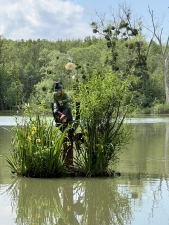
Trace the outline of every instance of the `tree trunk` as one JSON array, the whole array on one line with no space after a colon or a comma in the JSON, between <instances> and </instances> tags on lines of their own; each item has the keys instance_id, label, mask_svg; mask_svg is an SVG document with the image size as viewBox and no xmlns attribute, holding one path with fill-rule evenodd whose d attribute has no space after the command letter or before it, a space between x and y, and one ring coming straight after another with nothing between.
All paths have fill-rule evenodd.
<instances>
[{"instance_id":1,"label":"tree trunk","mask_svg":"<svg viewBox=\"0 0 169 225\"><path fill-rule=\"evenodd\" d=\"M168 75L168 69L169 51L169 36L167 36L167 40L165 44L162 43L163 29L159 23L159 22L155 24L155 19L153 10L150 10L149 6L149 12L151 17L153 29L151 31L149 28L147 29L153 33L153 38L155 37L157 40L159 44L161 52L162 62L162 66L164 78L165 96L166 100L166 104L169 104L169 92Z\"/></svg>"},{"instance_id":2,"label":"tree trunk","mask_svg":"<svg viewBox=\"0 0 169 225\"><path fill-rule=\"evenodd\" d=\"M168 77L168 59L163 59L163 65L164 79L165 93L166 100L166 104L169 104L169 92Z\"/></svg>"}]
</instances>

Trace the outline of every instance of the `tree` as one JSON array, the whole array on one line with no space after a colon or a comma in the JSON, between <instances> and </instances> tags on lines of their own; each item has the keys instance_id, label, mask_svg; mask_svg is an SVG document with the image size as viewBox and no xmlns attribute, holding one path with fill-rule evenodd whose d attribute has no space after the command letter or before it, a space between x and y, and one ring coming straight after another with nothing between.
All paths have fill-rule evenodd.
<instances>
[{"instance_id":1,"label":"tree","mask_svg":"<svg viewBox=\"0 0 169 225\"><path fill-rule=\"evenodd\" d=\"M68 54L72 56L73 58L73 62L77 65L76 69L76 73L75 75L77 79L84 77L84 70L87 69L89 73L92 73L92 70L95 68L97 68L97 70L101 70L102 66L101 59L101 51L98 46L99 45L92 45L88 47L85 47L73 48L68 51ZM79 73L80 71L80 75Z\"/></svg>"},{"instance_id":2,"label":"tree","mask_svg":"<svg viewBox=\"0 0 169 225\"><path fill-rule=\"evenodd\" d=\"M53 102L53 96L52 92L53 92L52 88L54 81L53 83L53 79L49 78L45 78L47 79L44 79L40 82L34 86L34 89L31 95L29 101L30 99L31 104L37 105L41 103L42 102L44 102L44 106L47 108L50 108L51 106L51 102Z\"/></svg>"},{"instance_id":3,"label":"tree","mask_svg":"<svg viewBox=\"0 0 169 225\"><path fill-rule=\"evenodd\" d=\"M152 10L148 7L150 16L151 16L152 28L152 30L148 28L147 29L153 34L153 38L155 38L159 44L160 46L161 56L161 60L163 72L164 85L165 89L165 95L166 103L169 104L169 90L168 75L168 71L169 53L169 35L167 36L167 40L165 44L164 44L162 40L163 40L163 28L159 22L155 20L154 11Z\"/></svg>"},{"instance_id":4,"label":"tree","mask_svg":"<svg viewBox=\"0 0 169 225\"><path fill-rule=\"evenodd\" d=\"M136 77L135 82L132 86L131 91L135 92L135 103L143 107L150 107L149 90L148 91L149 83L149 77L147 65L147 57L149 49L151 43L147 46L141 35L142 25L141 20L135 21L132 20L131 9L125 5L119 7L119 12L116 16L111 9L111 15L113 20L107 22L104 17L102 17L98 14L99 20L100 18L100 23L92 22L91 26L93 27L93 32L102 35L106 41L108 49L110 49L110 53L107 57L105 61L105 65L110 66L118 75L119 71L123 72L124 78L132 74ZM122 53L120 58L119 54L119 50L122 46L121 54Z\"/></svg>"}]
</instances>

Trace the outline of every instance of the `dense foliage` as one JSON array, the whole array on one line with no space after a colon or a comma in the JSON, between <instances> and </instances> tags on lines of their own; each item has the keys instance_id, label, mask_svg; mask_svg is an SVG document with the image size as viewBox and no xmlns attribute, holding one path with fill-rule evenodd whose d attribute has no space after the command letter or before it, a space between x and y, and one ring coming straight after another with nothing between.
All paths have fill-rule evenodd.
<instances>
[{"instance_id":1,"label":"dense foliage","mask_svg":"<svg viewBox=\"0 0 169 225\"><path fill-rule=\"evenodd\" d=\"M132 96L130 93L129 87L131 82L131 77L129 77L124 81L123 81L115 75L115 73L110 70L104 70L98 74L95 70L92 74L87 75L87 83L80 83L79 86L78 98L80 101L80 115L81 117L80 128L82 135L82 141L75 140L76 152L74 158L74 165L78 167L83 173L91 175L98 175L105 174L109 173L110 165L111 163L114 164L118 162L118 158L120 153L123 148L124 151L125 146L128 142L130 138L130 133L124 121L128 114L132 105ZM126 99L129 100L130 98L130 104L126 104Z\"/></svg>"},{"instance_id":2,"label":"dense foliage","mask_svg":"<svg viewBox=\"0 0 169 225\"><path fill-rule=\"evenodd\" d=\"M150 44L139 34L136 35L125 40L119 37L115 39L111 35L112 41L111 46L109 41L102 38L88 37L84 40L67 40L65 41L59 40L55 42L39 39L35 41L31 40L25 41L24 40L16 41L8 40L2 37L0 39L0 110L20 110L24 104L29 102L37 104L44 100L46 108L49 108L52 100L52 86L54 81L59 80L64 84L64 88L71 93L73 88L76 87L77 80L81 81L85 79L84 71L87 70L88 73L92 73L93 69L102 70L102 66L115 69L117 74L123 71L123 79L132 74L135 76L135 80L130 90L134 97L135 101L135 105L142 109L148 109L156 104L161 104L165 103L165 98L162 69L159 60L160 55L159 46L155 43L151 44L148 55L146 55L146 50ZM71 71L65 69L65 66L68 61L69 56L73 57L73 61L77 66L75 70ZM106 32L109 31L105 31L107 39L109 39Z\"/></svg>"}]
</instances>

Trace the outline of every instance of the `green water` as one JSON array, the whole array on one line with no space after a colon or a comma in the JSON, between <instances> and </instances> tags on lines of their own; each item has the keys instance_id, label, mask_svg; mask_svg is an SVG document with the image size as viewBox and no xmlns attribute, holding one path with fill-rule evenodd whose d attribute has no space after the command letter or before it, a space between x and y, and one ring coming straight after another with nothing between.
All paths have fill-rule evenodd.
<instances>
[{"instance_id":1,"label":"green water","mask_svg":"<svg viewBox=\"0 0 169 225\"><path fill-rule=\"evenodd\" d=\"M169 118L136 118L130 121L131 126L134 130L132 141L123 152L120 157L120 162L114 169L121 172L121 177L111 178L75 178L53 179L34 179L14 176L6 165L6 163L0 158L0 225L55 225L75 225L126 225L130 224L135 225L157 225L161 224L165 225L169 225L169 215L168 211L169 205ZM11 138L10 126L5 126L5 120L9 125L11 117L0 117L0 154L5 155L9 154Z\"/></svg>"}]
</instances>

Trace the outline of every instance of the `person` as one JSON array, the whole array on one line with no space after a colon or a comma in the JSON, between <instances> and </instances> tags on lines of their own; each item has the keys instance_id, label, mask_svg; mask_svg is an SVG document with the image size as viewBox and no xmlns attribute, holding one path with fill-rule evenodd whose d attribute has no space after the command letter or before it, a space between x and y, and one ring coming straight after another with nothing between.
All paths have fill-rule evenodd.
<instances>
[{"instance_id":1,"label":"person","mask_svg":"<svg viewBox=\"0 0 169 225\"><path fill-rule=\"evenodd\" d=\"M73 119L70 104L70 100L66 92L65 93L62 84L59 82L55 82L54 87L54 96L53 94L54 99L53 108L53 112L54 118L56 123L68 123L72 121L73 121Z\"/></svg>"}]
</instances>

